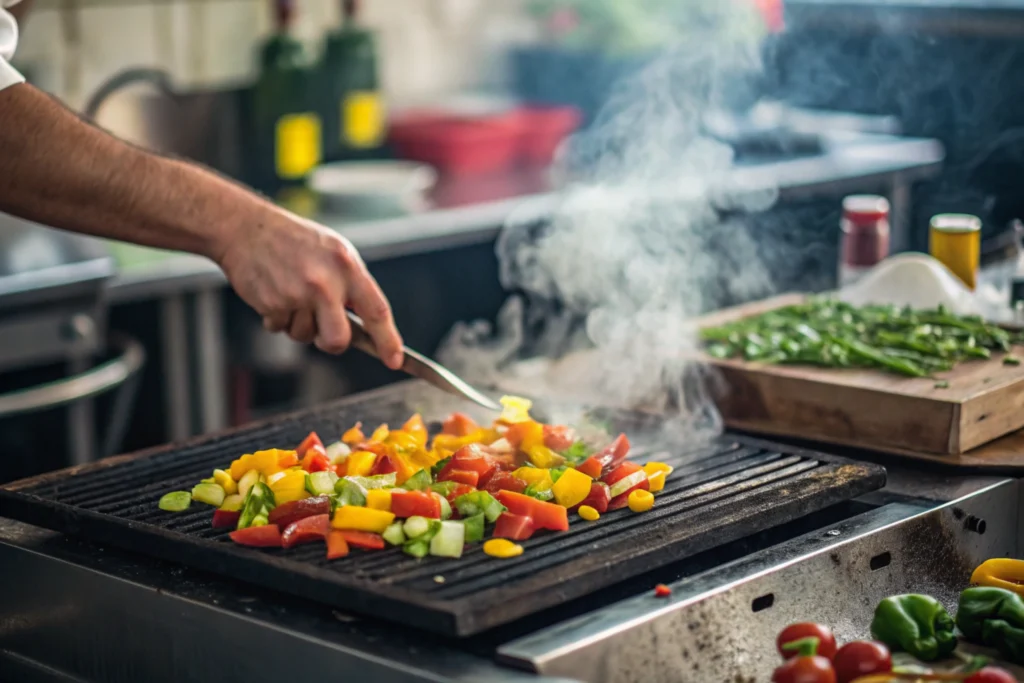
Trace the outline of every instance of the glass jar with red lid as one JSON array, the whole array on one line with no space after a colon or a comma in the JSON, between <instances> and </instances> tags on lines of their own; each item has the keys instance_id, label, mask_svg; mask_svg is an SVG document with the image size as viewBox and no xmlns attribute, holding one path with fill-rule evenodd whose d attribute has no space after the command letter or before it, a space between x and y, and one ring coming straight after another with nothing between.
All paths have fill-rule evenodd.
<instances>
[{"instance_id":1,"label":"glass jar with red lid","mask_svg":"<svg viewBox=\"0 0 1024 683\"><path fill-rule=\"evenodd\" d=\"M841 234L838 282L840 288L848 286L860 279L864 274L888 256L890 244L890 207L887 198L875 195L850 195L843 199L843 213L841 221Z\"/></svg>"}]
</instances>

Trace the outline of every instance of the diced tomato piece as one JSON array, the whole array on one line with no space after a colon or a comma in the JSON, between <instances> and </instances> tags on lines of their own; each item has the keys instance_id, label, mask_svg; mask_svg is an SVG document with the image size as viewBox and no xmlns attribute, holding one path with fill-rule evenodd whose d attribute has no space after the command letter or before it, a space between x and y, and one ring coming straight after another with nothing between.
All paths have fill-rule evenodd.
<instances>
[{"instance_id":1,"label":"diced tomato piece","mask_svg":"<svg viewBox=\"0 0 1024 683\"><path fill-rule=\"evenodd\" d=\"M531 518L536 527L556 531L565 531L569 529L567 509L554 503L544 502L523 494L505 490L500 490L494 495L511 513Z\"/></svg>"},{"instance_id":2,"label":"diced tomato piece","mask_svg":"<svg viewBox=\"0 0 1024 683\"><path fill-rule=\"evenodd\" d=\"M282 547L289 548L301 544L325 539L329 530L330 514L323 514L304 518L293 523L286 528L282 534Z\"/></svg>"},{"instance_id":3,"label":"diced tomato piece","mask_svg":"<svg viewBox=\"0 0 1024 683\"><path fill-rule=\"evenodd\" d=\"M449 464L453 469L478 472L481 478L493 471L495 467L494 456L486 452L483 446L479 444L470 444L461 448L454 453Z\"/></svg>"},{"instance_id":4,"label":"diced tomato piece","mask_svg":"<svg viewBox=\"0 0 1024 683\"><path fill-rule=\"evenodd\" d=\"M299 464L299 457L296 452L288 451L278 457L278 467L282 469L287 469L295 466Z\"/></svg>"},{"instance_id":5,"label":"diced tomato piece","mask_svg":"<svg viewBox=\"0 0 1024 683\"><path fill-rule=\"evenodd\" d=\"M453 516L456 511L454 504L455 499L456 499L462 495L473 492L475 489L473 486L459 483L446 497L453 508Z\"/></svg>"},{"instance_id":6,"label":"diced tomato piece","mask_svg":"<svg viewBox=\"0 0 1024 683\"><path fill-rule=\"evenodd\" d=\"M521 493L525 490L527 483L508 472L496 470L486 483L481 482L481 487L489 492L494 493L500 490L506 490Z\"/></svg>"},{"instance_id":7,"label":"diced tomato piece","mask_svg":"<svg viewBox=\"0 0 1024 683\"><path fill-rule=\"evenodd\" d=\"M308 517L330 513L330 499L326 496L316 496L287 502L280 505L271 510L268 516L268 522L286 528L295 522Z\"/></svg>"},{"instance_id":8,"label":"diced tomato piece","mask_svg":"<svg viewBox=\"0 0 1024 683\"><path fill-rule=\"evenodd\" d=\"M218 509L214 513L212 521L213 528L233 528L237 527L241 511L230 511Z\"/></svg>"},{"instance_id":9,"label":"diced tomato piece","mask_svg":"<svg viewBox=\"0 0 1024 683\"><path fill-rule=\"evenodd\" d=\"M406 491L399 489L393 489L391 493L391 511L396 517L403 518L418 516L436 519L441 519L441 504L439 499L428 491Z\"/></svg>"},{"instance_id":10,"label":"diced tomato piece","mask_svg":"<svg viewBox=\"0 0 1024 683\"><path fill-rule=\"evenodd\" d=\"M602 466L600 461L595 456L591 456L575 468L593 479L600 479L602 472Z\"/></svg>"},{"instance_id":11,"label":"diced tomato piece","mask_svg":"<svg viewBox=\"0 0 1024 683\"><path fill-rule=\"evenodd\" d=\"M543 437L544 445L549 448L556 451L561 451L569 448L574 442L574 437L572 431L569 427L562 425L543 425Z\"/></svg>"},{"instance_id":12,"label":"diced tomato piece","mask_svg":"<svg viewBox=\"0 0 1024 683\"><path fill-rule=\"evenodd\" d=\"M378 455L370 472L371 476L391 473L399 471L391 455L387 454Z\"/></svg>"},{"instance_id":13,"label":"diced tomato piece","mask_svg":"<svg viewBox=\"0 0 1024 683\"><path fill-rule=\"evenodd\" d=\"M600 480L612 487L618 481L643 469L640 465L628 461L622 463L612 471L606 474Z\"/></svg>"},{"instance_id":14,"label":"diced tomato piece","mask_svg":"<svg viewBox=\"0 0 1024 683\"><path fill-rule=\"evenodd\" d=\"M479 481L479 474L475 472L451 469L447 465L438 476L436 481L451 481L475 488Z\"/></svg>"},{"instance_id":15,"label":"diced tomato piece","mask_svg":"<svg viewBox=\"0 0 1024 683\"><path fill-rule=\"evenodd\" d=\"M628 439L625 434L620 434L615 440L601 451L593 456L601 463L603 474L608 474L622 463L628 455L630 448L630 444Z\"/></svg>"},{"instance_id":16,"label":"diced tomato piece","mask_svg":"<svg viewBox=\"0 0 1024 683\"><path fill-rule=\"evenodd\" d=\"M330 466L330 460L324 447L318 444L312 444L306 451L302 458L301 467L308 472L313 472L326 471Z\"/></svg>"},{"instance_id":17,"label":"diced tomato piece","mask_svg":"<svg viewBox=\"0 0 1024 683\"><path fill-rule=\"evenodd\" d=\"M343 461L333 466L333 470L338 477L343 477L347 475L347 461Z\"/></svg>"},{"instance_id":18,"label":"diced tomato piece","mask_svg":"<svg viewBox=\"0 0 1024 683\"><path fill-rule=\"evenodd\" d=\"M503 512L499 517L496 523L493 533L493 537L500 538L505 538L518 541L530 539L535 530L535 525L533 520L529 516L518 515L507 512Z\"/></svg>"},{"instance_id":19,"label":"diced tomato piece","mask_svg":"<svg viewBox=\"0 0 1024 683\"><path fill-rule=\"evenodd\" d=\"M335 533L340 534L349 546L372 550L379 550L385 548L385 543L381 535L373 533L353 530L332 530L332 535Z\"/></svg>"},{"instance_id":20,"label":"diced tomato piece","mask_svg":"<svg viewBox=\"0 0 1024 683\"><path fill-rule=\"evenodd\" d=\"M578 505L573 509L577 509L584 505L590 506L598 512L602 514L607 511L611 499L609 486L603 482L597 481L592 483L591 490L587 497Z\"/></svg>"},{"instance_id":21,"label":"diced tomato piece","mask_svg":"<svg viewBox=\"0 0 1024 683\"><path fill-rule=\"evenodd\" d=\"M252 547L281 547L282 543L282 538L279 526L275 524L270 524L261 526L251 527L234 531L229 534L230 538L237 544Z\"/></svg>"},{"instance_id":22,"label":"diced tomato piece","mask_svg":"<svg viewBox=\"0 0 1024 683\"><path fill-rule=\"evenodd\" d=\"M296 452L299 458L304 457L307 451L314 446L318 446L322 449L324 449L324 445L316 432L310 432L309 434L296 449Z\"/></svg>"},{"instance_id":23,"label":"diced tomato piece","mask_svg":"<svg viewBox=\"0 0 1024 683\"><path fill-rule=\"evenodd\" d=\"M442 431L446 434L463 437L468 435L480 428L473 419L462 413L457 412L450 415L443 423Z\"/></svg>"},{"instance_id":24,"label":"diced tomato piece","mask_svg":"<svg viewBox=\"0 0 1024 683\"><path fill-rule=\"evenodd\" d=\"M346 556L349 552L349 545L345 537L345 532L338 530L330 530L326 538L327 544L327 559L331 560Z\"/></svg>"}]
</instances>

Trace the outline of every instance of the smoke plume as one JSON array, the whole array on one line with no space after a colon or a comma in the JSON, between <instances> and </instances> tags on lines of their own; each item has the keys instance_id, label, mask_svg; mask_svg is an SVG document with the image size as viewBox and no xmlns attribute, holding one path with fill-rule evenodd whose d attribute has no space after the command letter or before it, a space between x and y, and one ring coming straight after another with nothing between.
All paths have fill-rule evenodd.
<instances>
[{"instance_id":1,"label":"smoke plume","mask_svg":"<svg viewBox=\"0 0 1024 683\"><path fill-rule=\"evenodd\" d=\"M441 360L471 381L566 404L641 409L670 415L673 428L692 438L718 432L721 421L709 396L707 371L691 361L699 343L691 318L728 300L747 300L770 291L771 279L758 247L742 218L742 212L767 209L776 199L774 188L738 186L733 148L705 134L703 123L708 113L730 104L759 67L760 22L749 1L659 3L668 15L658 26L681 26L675 45L618 86L594 124L571 140L559 169L564 184L552 207L524 207L505 227L497 242L502 285L511 293L494 327L482 322L456 325L438 353Z\"/></svg>"}]
</instances>

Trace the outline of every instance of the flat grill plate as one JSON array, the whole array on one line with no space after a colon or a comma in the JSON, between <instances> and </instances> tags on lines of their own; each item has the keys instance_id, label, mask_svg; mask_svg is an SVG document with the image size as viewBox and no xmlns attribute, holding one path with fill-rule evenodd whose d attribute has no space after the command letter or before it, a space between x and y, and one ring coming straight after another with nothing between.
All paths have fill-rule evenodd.
<instances>
[{"instance_id":1,"label":"flat grill plate","mask_svg":"<svg viewBox=\"0 0 1024 683\"><path fill-rule=\"evenodd\" d=\"M500 560L486 556L478 543L469 547L461 559L411 559L396 548L375 552L354 551L346 558L328 563L322 543L285 550L256 550L233 545L225 531L211 529L212 509L198 503L185 513L164 513L157 508L158 499L170 490L185 490L241 454L262 448L295 446L311 429L330 439L359 420L371 426L379 422L401 423L414 409L434 418L467 406L412 381L349 398L335 404L194 441L111 459L18 482L0 489L1 515L311 599L345 611L394 621L450 636L472 635L715 547L882 487L886 479L883 468L727 434L709 447L687 453L638 453L638 459L656 457L677 467L650 513L635 514L626 509L608 513L593 523L574 518L568 533L544 533L523 543L525 551L519 558Z\"/></svg>"}]
</instances>

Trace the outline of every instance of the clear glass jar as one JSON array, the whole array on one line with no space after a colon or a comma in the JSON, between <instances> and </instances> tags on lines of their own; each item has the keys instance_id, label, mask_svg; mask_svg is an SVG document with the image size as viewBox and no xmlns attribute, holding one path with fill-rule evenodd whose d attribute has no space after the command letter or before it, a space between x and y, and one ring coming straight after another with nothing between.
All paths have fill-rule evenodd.
<instances>
[{"instance_id":1,"label":"clear glass jar","mask_svg":"<svg viewBox=\"0 0 1024 683\"><path fill-rule=\"evenodd\" d=\"M889 255L890 241L890 207L887 198L875 195L850 195L843 199L843 213L841 221L841 235L838 277L838 284L840 288L846 287L856 282L868 271Z\"/></svg>"}]
</instances>

